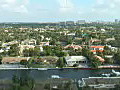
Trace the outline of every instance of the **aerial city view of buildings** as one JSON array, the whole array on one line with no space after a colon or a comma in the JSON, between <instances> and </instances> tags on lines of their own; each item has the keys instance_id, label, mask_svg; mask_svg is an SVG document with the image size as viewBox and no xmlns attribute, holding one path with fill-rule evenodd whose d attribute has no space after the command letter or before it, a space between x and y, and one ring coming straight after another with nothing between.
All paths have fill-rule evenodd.
<instances>
[{"instance_id":1,"label":"aerial city view of buildings","mask_svg":"<svg viewBox=\"0 0 120 90\"><path fill-rule=\"evenodd\" d=\"M104 22L100 21L94 22L86 22L85 20L71 21L60 22L50 23L1 23L0 26L1 33L0 34L0 59L1 63L0 67L3 68L56 68L111 68L109 67L119 68L120 63L119 60L120 55L120 51L119 49L120 45L119 32L120 34L118 23L119 25L119 20L115 18L115 22Z\"/></svg>"},{"instance_id":2,"label":"aerial city view of buildings","mask_svg":"<svg viewBox=\"0 0 120 90\"><path fill-rule=\"evenodd\" d=\"M119 89L120 87L119 83L120 79L120 73L114 69L120 69L120 34L119 27L120 22L116 18L114 22L105 22L101 21L91 22L86 22L85 20L71 21L58 22L40 23L0 23L0 32L1 30L0 37L0 68L1 72L6 72L7 74L12 74L12 77L12 80L6 79L0 79L1 86L0 89L13 90L31 90L45 90L77 90L80 88L86 90L90 89L91 90L100 90ZM40 81L34 80L36 76L37 79L41 78L45 78L45 80ZM64 76L64 72L68 77L60 77L59 74ZM49 78L48 80L46 74L52 77ZM20 75L14 74L13 74L14 71ZM1 77L3 77L2 75L6 73L1 73ZM57 76L55 73L60 72ZM33 71L35 76L31 77L33 75ZM51 73L55 74L56 75L51 75ZM91 77L89 76L96 76L97 77ZM76 77L77 74L79 78ZM11 73L7 73L8 71ZM11 75L9 75L9 79L10 77ZM38 76L43 75L45 76ZM75 77L74 78L69 77Z\"/></svg>"},{"instance_id":3,"label":"aerial city view of buildings","mask_svg":"<svg viewBox=\"0 0 120 90\"><path fill-rule=\"evenodd\" d=\"M0 0L0 90L120 90L120 0Z\"/></svg>"}]
</instances>

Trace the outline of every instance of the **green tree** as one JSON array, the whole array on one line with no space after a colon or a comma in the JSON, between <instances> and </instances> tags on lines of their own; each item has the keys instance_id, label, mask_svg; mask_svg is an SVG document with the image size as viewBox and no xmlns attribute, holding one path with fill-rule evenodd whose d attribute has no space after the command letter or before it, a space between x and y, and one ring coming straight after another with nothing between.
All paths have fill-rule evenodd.
<instances>
[{"instance_id":1,"label":"green tree","mask_svg":"<svg viewBox=\"0 0 120 90\"><path fill-rule=\"evenodd\" d=\"M72 38L70 38L67 40L67 44L72 44L73 41Z\"/></svg>"},{"instance_id":2,"label":"green tree","mask_svg":"<svg viewBox=\"0 0 120 90\"><path fill-rule=\"evenodd\" d=\"M90 52L90 50L83 48L82 51L82 55L86 57L87 57L88 60L92 67L96 68L102 64L99 60L100 59L96 58L92 52Z\"/></svg>"},{"instance_id":3,"label":"green tree","mask_svg":"<svg viewBox=\"0 0 120 90\"><path fill-rule=\"evenodd\" d=\"M57 51L56 51L55 55L59 57L67 56L67 52Z\"/></svg>"},{"instance_id":4,"label":"green tree","mask_svg":"<svg viewBox=\"0 0 120 90\"><path fill-rule=\"evenodd\" d=\"M118 52L114 54L113 58L115 62L115 63L120 64L120 49Z\"/></svg>"},{"instance_id":5,"label":"green tree","mask_svg":"<svg viewBox=\"0 0 120 90\"><path fill-rule=\"evenodd\" d=\"M0 64L2 64L2 56L0 54Z\"/></svg>"},{"instance_id":6,"label":"green tree","mask_svg":"<svg viewBox=\"0 0 120 90\"><path fill-rule=\"evenodd\" d=\"M40 48L39 47L35 47L33 53L34 51L34 56L39 56L40 54Z\"/></svg>"},{"instance_id":7,"label":"green tree","mask_svg":"<svg viewBox=\"0 0 120 90\"><path fill-rule=\"evenodd\" d=\"M64 57L60 57L56 63L56 66L62 68L65 66L66 62L65 63L65 58Z\"/></svg>"},{"instance_id":8,"label":"green tree","mask_svg":"<svg viewBox=\"0 0 120 90\"><path fill-rule=\"evenodd\" d=\"M19 56L19 49L18 44L14 44L10 46L10 50L8 51L8 55L13 56Z\"/></svg>"},{"instance_id":9,"label":"green tree","mask_svg":"<svg viewBox=\"0 0 120 90\"><path fill-rule=\"evenodd\" d=\"M92 58L91 61L91 66L94 68L98 68L98 66L100 66L102 64L99 60L99 59L95 57L90 57Z\"/></svg>"},{"instance_id":10,"label":"green tree","mask_svg":"<svg viewBox=\"0 0 120 90\"><path fill-rule=\"evenodd\" d=\"M18 84L19 82L19 77L18 79L17 75L13 75L12 79L13 83Z\"/></svg>"},{"instance_id":11,"label":"green tree","mask_svg":"<svg viewBox=\"0 0 120 90\"><path fill-rule=\"evenodd\" d=\"M27 65L28 63L29 62L25 60L21 60L20 63L22 65Z\"/></svg>"}]
</instances>

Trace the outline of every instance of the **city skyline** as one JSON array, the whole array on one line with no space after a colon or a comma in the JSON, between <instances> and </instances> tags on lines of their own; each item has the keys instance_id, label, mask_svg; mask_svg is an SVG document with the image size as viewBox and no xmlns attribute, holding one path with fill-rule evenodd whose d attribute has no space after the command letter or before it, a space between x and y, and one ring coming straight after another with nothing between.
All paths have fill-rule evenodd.
<instances>
[{"instance_id":1,"label":"city skyline","mask_svg":"<svg viewBox=\"0 0 120 90\"><path fill-rule=\"evenodd\" d=\"M120 6L119 8L120 2L120 0L5 0L1 0L0 3L0 22L51 22L68 21L75 21L79 20L94 21L98 20L103 21L113 21L116 19L120 19L119 16L119 12Z\"/></svg>"}]
</instances>

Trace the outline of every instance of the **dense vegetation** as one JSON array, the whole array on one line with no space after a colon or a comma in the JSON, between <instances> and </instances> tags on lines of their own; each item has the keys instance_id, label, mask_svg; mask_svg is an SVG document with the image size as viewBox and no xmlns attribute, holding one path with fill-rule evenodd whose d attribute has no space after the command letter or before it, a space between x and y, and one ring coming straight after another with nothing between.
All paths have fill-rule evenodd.
<instances>
[{"instance_id":1,"label":"dense vegetation","mask_svg":"<svg viewBox=\"0 0 120 90\"><path fill-rule=\"evenodd\" d=\"M11 24L13 23L9 23L7 24L4 23L0 24L0 43L1 47L0 48L4 50L4 52L0 53L1 59L2 61L2 57L6 56L10 56L15 57L15 56L32 57L35 59L38 59L38 57L47 56L55 56L59 57L58 61L56 62L56 66L60 67L64 67L65 66L64 57L69 55L70 56L78 56L82 55L88 58L90 65L94 66L92 67L97 67L102 64L120 64L119 62L120 58L120 49L119 51L120 45L120 32L119 27L120 29L120 24L96 24L90 23L92 24L71 25L61 26L59 24L55 23L47 23L43 24L35 23L17 23ZM106 50L102 53L97 52L97 56L98 55L102 57L106 60L104 63L99 62L94 56L94 54L90 52L89 46L91 46L92 45L101 45L106 46L105 49ZM29 40L33 39L36 40L35 48L33 49L24 49L22 54L20 54L20 46L23 41L27 39ZM63 48L68 45L70 45L68 44L83 46L82 49L67 48ZM48 42L51 44L48 46L43 46L43 51L40 51L40 47L39 46L41 42ZM4 43L14 42L12 41L16 41L18 42L14 44L10 44L6 46L5 47ZM100 42L92 42L92 43L89 41L95 38L100 40ZM115 47L118 49L115 51L111 50L108 46L110 45L111 47ZM104 56L106 55L112 55L113 57L112 59L108 59ZM107 41L108 38L113 38L116 40L109 40ZM6 51L6 47L10 47L10 49ZM20 62L23 64L24 64L24 62Z\"/></svg>"}]
</instances>

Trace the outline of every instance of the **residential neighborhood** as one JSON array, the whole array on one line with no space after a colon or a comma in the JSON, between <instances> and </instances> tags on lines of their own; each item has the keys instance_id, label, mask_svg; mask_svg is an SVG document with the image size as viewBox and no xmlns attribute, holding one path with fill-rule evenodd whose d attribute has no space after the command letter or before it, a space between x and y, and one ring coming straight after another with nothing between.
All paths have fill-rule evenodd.
<instances>
[{"instance_id":1,"label":"residential neighborhood","mask_svg":"<svg viewBox=\"0 0 120 90\"><path fill-rule=\"evenodd\" d=\"M0 90L120 90L120 0L0 0Z\"/></svg>"},{"instance_id":2,"label":"residential neighborhood","mask_svg":"<svg viewBox=\"0 0 120 90\"><path fill-rule=\"evenodd\" d=\"M58 22L56 23L46 23L40 24L36 23L36 24L27 23L21 24L22 23L16 24L6 24L4 23L4 27L2 27L3 24L0 24L0 31L1 29L0 38L0 50L1 64L7 65L14 64L21 65L25 65L25 67L29 68L67 68L65 67L74 68L97 68L101 66L101 67L107 65L119 66L120 65L119 61L120 53L120 46L119 37L120 33L119 28L114 22L106 24L102 23L95 23L97 24L92 23L76 24L72 22L63 22L68 24L63 25L59 24L62 22Z\"/></svg>"}]
</instances>

